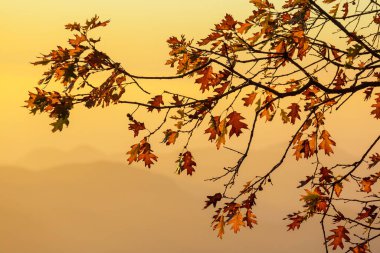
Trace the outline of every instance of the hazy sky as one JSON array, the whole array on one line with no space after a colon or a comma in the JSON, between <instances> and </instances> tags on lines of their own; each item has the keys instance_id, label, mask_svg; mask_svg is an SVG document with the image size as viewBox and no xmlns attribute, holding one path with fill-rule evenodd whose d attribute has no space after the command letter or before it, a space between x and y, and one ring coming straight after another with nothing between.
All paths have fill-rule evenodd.
<instances>
[{"instance_id":1,"label":"hazy sky","mask_svg":"<svg viewBox=\"0 0 380 253\"><path fill-rule=\"evenodd\" d=\"M128 130L128 122L125 116L129 108L123 105L101 109L88 110L84 108L77 108L72 114L70 127L60 133L52 134L50 122L46 115L31 116L23 106L28 96L27 91L33 89L45 69L39 67L35 67L30 64L41 53L46 53L57 45L65 44L71 33L64 29L64 24L75 21L82 22L96 14L105 19L111 19L111 23L108 27L100 29L98 34L102 37L101 48L116 60L122 62L127 69L136 74L173 74L174 70L164 65L168 55L167 38L172 35L186 34L190 38L202 38L208 34L210 28L222 18L226 12L233 14L235 18L241 19L249 15L251 8L248 0L198 0L188 1L170 0L122 1L110 0L106 2L102 1L29 1L5 1L0 8L0 27L2 31L2 38L0 42L0 82L2 90L0 97L1 116L0 121L0 161L9 162L38 147L56 147L66 149L71 149L81 145L96 147L107 153L124 153L133 141ZM364 149L374 136L378 135L379 122L369 115L370 103L360 103L362 95L350 106L343 107L329 123L328 128L333 137L342 148L354 154ZM258 130L255 148L261 148L288 140L291 128L275 123L271 125L262 123ZM176 88L192 84L189 80L170 82ZM147 84L148 89L153 89L164 82L152 82ZM207 145L206 137L204 142L196 145ZM274 138L273 131L279 136ZM53 83L51 87L58 85Z\"/></svg>"},{"instance_id":2,"label":"hazy sky","mask_svg":"<svg viewBox=\"0 0 380 253\"><path fill-rule=\"evenodd\" d=\"M247 1L220 1L216 0L204 1L153 0L143 1L101 1L29 1L5 1L0 9L0 16L2 35L0 51L0 82L2 89L0 103L1 112L0 123L0 143L1 160L8 161L37 147L54 146L68 149L81 145L96 146L106 152L124 152L131 145L126 116L127 111L125 106L111 107L104 110L98 109L89 111L80 108L73 113L71 126L61 133L55 134L50 133L49 119L45 115L34 117L28 115L28 111L22 107L27 97L27 91L33 89L45 69L29 65L41 53L46 53L57 45L66 43L70 33L63 28L65 24L75 21L82 22L96 14L105 19L111 19L111 25L99 32L103 40L102 49L135 73L148 74L175 73L164 64L168 55L166 40L169 36L185 33L195 37L205 36L211 27L227 12L234 13L237 17L246 15L249 11Z\"/></svg>"},{"instance_id":3,"label":"hazy sky","mask_svg":"<svg viewBox=\"0 0 380 253\"><path fill-rule=\"evenodd\" d=\"M127 113L129 108L123 105L92 109L78 108L72 112L70 127L61 132L51 133L50 119L45 115L32 116L24 106L29 90L33 90L45 69L30 64L41 53L47 53L56 46L65 44L71 34L63 26L72 21L82 22L96 14L103 19L111 19L110 25L100 29L98 35L102 37L101 48L132 73L151 75L170 75L175 71L164 65L169 53L166 41L170 36L186 34L188 38L200 39L206 36L215 23L222 19L226 13L230 13L237 19L242 19L251 13L251 5L248 0L107 0L70 0L62 1L40 0L4 0L0 6L0 27L1 31L0 48L0 166L5 163L25 166L29 163L55 165L50 159L62 162L62 157L53 156L54 152L67 155L67 161L76 162L75 153L82 154L89 151L86 162L91 161L91 155L118 154L119 162L127 162L121 157L134 141L128 127ZM109 164L104 165L93 174L91 164L80 168L74 167L65 174L65 167L31 176L30 172L11 170L12 177L2 176L0 197L8 201L4 205L10 205L9 209L0 209L0 216L7 222L7 227L0 232L9 247L27 247L36 242L47 248L43 252L52 252L50 247L58 247L54 240L72 247L91 245L94 238L99 242L103 239L102 228L110 233L110 241L104 240L105 246L96 252L106 252L118 240L124 245L128 240L123 233L131 229L122 223L136 222L135 217L126 215L130 206L123 202L131 184L135 182L132 191L148 194L147 200L160 202L160 213L166 214L165 206L155 196L155 189L148 180L150 188L144 193L138 177L123 181L129 177L120 165L108 174ZM197 239L193 245L183 245L190 251L207 237L209 253L216 248L235 249L235 243L241 241L236 251L245 251L247 245L263 243L257 248L264 251L270 247L274 252L293 251L297 246L304 250L313 245L321 245L321 233L315 237L309 235L316 231L313 223L305 228L308 233L300 232L286 237L277 231L279 223L271 220L272 216L267 215L262 222L268 226L254 233L262 235L253 240L250 231L244 231L242 237L230 237L221 244L216 244L216 238L208 227L209 213L200 212L200 205L194 206L193 218L206 224L200 234L193 232ZM363 96L354 97L351 104L345 106L332 117L326 114L329 132L337 143L339 148L357 158L378 133L380 121L370 116L370 102L362 103ZM258 128L253 150L261 150L288 141L293 128L280 124L277 118L277 123L267 124L262 121ZM194 142L192 148L203 151L198 164L199 170L222 168L225 163L220 157L228 157L225 150L210 158L207 148L216 146L207 141L208 136L203 136L203 142ZM268 214L269 209L279 211L285 206L289 209L290 196L280 198L278 194L288 195L276 188L265 197L261 213ZM297 182L292 173L305 168L294 160L289 171L281 171L279 182L293 189L294 204L298 204L298 190L293 187ZM169 232L176 235L172 238L183 238L178 228L182 220L181 216L173 221L175 230L168 230L159 236L169 245L182 243L171 238ZM249 157L243 175L258 167L254 159L260 157L265 165L272 165L272 153L263 154L258 152L253 160ZM171 85L176 89L184 89L193 83L189 80L177 80L173 82L154 82L144 83L153 91L158 84ZM145 244L146 252L151 252L152 245L145 243L146 231L141 227L130 241ZM202 202L205 195L210 193L204 191L196 181L197 186L186 188L196 194L198 204ZM174 164L165 153L163 166L157 168L172 174ZM182 191L171 192L170 201L174 203L181 197ZM153 144L153 150L160 152L166 146L159 143L161 136ZM78 244L71 244L72 230L80 234ZM179 205L169 209L169 214L181 215L189 210L176 211ZM71 228L72 216L82 225L81 229ZM263 236L274 231L280 243L273 243L272 237ZM161 227L166 225L164 219L156 224L157 233L162 233ZM190 218L181 228L195 226ZM50 245L44 245L45 236L51 236ZM153 215L149 208L145 208L143 215ZM39 225L46 214L46 228ZM59 84L51 83L52 89L59 89ZM19 157L28 158L21 163L16 163ZM65 213L73 202L76 208ZM26 220L31 214L36 216L36 220ZM87 218L88 209L96 210ZM18 172L25 181L18 182ZM164 185L170 187L169 183L159 178ZM80 173L74 181L71 174ZM194 137L199 140L204 130ZM35 234L34 226L38 227L40 233ZM58 225L62 230L52 232ZM58 219L59 214L69 221ZM167 152L172 152L177 148L168 148ZM14 214L12 219L6 218L10 213ZM100 228L93 222L100 220ZM70 252L78 252L83 248L78 248ZM148 220L154 222L154 217L149 216ZM114 228L122 233L115 235ZM282 249L287 240L291 243ZM203 176L213 171L199 173ZM284 217L282 213L277 215L280 219ZM111 229L106 229L113 224L117 224ZM318 252L318 247L313 247L314 252ZM12 194L6 193L9 189L13 190ZM114 222L108 225L108 219ZM146 205L145 197L141 195Z\"/></svg>"}]
</instances>

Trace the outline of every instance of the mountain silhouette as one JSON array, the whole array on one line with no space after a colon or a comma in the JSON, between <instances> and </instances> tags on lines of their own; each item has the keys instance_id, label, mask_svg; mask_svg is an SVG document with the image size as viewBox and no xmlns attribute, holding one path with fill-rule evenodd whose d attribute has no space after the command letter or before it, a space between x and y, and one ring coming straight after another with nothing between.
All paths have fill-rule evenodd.
<instances>
[{"instance_id":1,"label":"mountain silhouette","mask_svg":"<svg viewBox=\"0 0 380 253\"><path fill-rule=\"evenodd\" d=\"M28 170L21 167L0 166L0 252L13 253L49 253L53 252L72 253L115 253L136 252L140 253L163 252L168 253L221 252L243 252L250 251L272 253L303 252L318 253L323 251L322 236L318 219L313 219L302 225L301 230L292 232L286 232L287 221L281 220L289 213L303 207L298 198L304 190L295 188L301 178L293 177L308 168L309 161L296 162L293 158L287 159L282 170L275 174L272 179L274 186L269 186L259 195L258 204L254 211L258 218L259 225L252 230L244 229L236 236L226 226L226 234L223 240L218 239L210 227L213 210L203 210L205 197L221 190L222 182L214 183L202 182L202 178L221 172L222 159L210 159L215 151L195 150L194 154L198 160L197 173L202 176L188 177L184 175L174 177L176 154L163 154L158 165L149 170L141 167L129 166L125 163L105 161L74 163L71 155L59 165L41 170ZM253 151L241 173L240 183L250 178L253 173L261 173L276 162L283 150L281 146L276 146L267 151ZM222 149L222 157L233 164L235 154ZM84 153L91 149L81 148L76 154ZM157 171L171 171L166 175L157 174ZM372 246L375 253L379 245L374 242ZM92 156L90 151L86 159ZM98 154L98 158L107 157ZM71 152L65 152L63 157Z\"/></svg>"}]
</instances>

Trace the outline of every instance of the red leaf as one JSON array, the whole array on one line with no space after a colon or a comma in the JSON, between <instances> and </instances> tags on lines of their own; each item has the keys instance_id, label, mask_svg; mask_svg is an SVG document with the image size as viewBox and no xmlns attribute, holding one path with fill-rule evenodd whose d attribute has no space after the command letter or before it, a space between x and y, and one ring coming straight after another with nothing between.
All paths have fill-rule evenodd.
<instances>
[{"instance_id":1,"label":"red leaf","mask_svg":"<svg viewBox=\"0 0 380 253\"><path fill-rule=\"evenodd\" d=\"M207 67L197 72L197 74L202 75L204 75L203 76L195 80L195 83L200 83L201 85L200 90L203 92L205 92L205 90L209 90L209 87L212 86L212 80L214 79L213 74L213 70L212 66L207 66Z\"/></svg>"},{"instance_id":2,"label":"red leaf","mask_svg":"<svg viewBox=\"0 0 380 253\"><path fill-rule=\"evenodd\" d=\"M332 240L332 242L328 245L333 246L333 250L335 250L338 246L342 248L343 250L344 246L343 243L343 239L347 242L351 241L347 234L349 234L349 231L343 226L338 226L337 229L333 229L331 230L334 234L329 236L326 238L328 241Z\"/></svg>"},{"instance_id":3,"label":"red leaf","mask_svg":"<svg viewBox=\"0 0 380 253\"><path fill-rule=\"evenodd\" d=\"M294 124L297 118L300 119L300 117L299 113L301 110L300 111L300 107L297 103L293 103L287 108L291 110L290 111L287 116L291 118L291 123Z\"/></svg>"},{"instance_id":4,"label":"red leaf","mask_svg":"<svg viewBox=\"0 0 380 253\"><path fill-rule=\"evenodd\" d=\"M159 113L159 111L162 110L156 107L160 107L160 105L164 105L164 104L163 100L162 95L158 95L152 98L152 100L148 102L152 107L149 107L148 110L149 111L151 112L152 111L156 108Z\"/></svg>"},{"instance_id":5,"label":"red leaf","mask_svg":"<svg viewBox=\"0 0 380 253\"><path fill-rule=\"evenodd\" d=\"M193 172L195 172L194 166L196 166L196 164L193 159L191 152L187 151L185 153L180 155L179 159L177 161L179 166L177 170L178 174L179 174L186 169L187 175L192 175Z\"/></svg>"},{"instance_id":6,"label":"red leaf","mask_svg":"<svg viewBox=\"0 0 380 253\"><path fill-rule=\"evenodd\" d=\"M229 133L229 137L230 137L234 134L236 134L236 136L238 136L242 133L241 129L247 129L247 124L244 123L240 120L245 119L244 117L240 116L240 113L238 113L235 111L234 111L227 116L227 117L229 120L227 123L228 127L230 124L232 128L231 129Z\"/></svg>"},{"instance_id":7,"label":"red leaf","mask_svg":"<svg viewBox=\"0 0 380 253\"><path fill-rule=\"evenodd\" d=\"M375 219L377 215L378 214L374 212L378 209L378 207L374 205L370 205L369 207L364 207L361 213L359 213L356 219L359 220L366 219L364 218L371 217L369 218Z\"/></svg>"}]
</instances>

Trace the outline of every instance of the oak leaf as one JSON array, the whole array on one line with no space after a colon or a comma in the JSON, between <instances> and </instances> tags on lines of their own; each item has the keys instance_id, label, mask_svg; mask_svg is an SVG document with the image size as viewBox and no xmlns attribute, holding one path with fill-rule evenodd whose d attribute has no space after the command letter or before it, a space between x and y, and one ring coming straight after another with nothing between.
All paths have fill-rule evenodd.
<instances>
[{"instance_id":1,"label":"oak leaf","mask_svg":"<svg viewBox=\"0 0 380 253\"><path fill-rule=\"evenodd\" d=\"M222 194L220 193L216 193L216 194L209 196L207 196L208 200L206 200L206 204L204 208L205 209L211 205L213 205L213 207L216 207L217 203L222 199Z\"/></svg>"},{"instance_id":2,"label":"oak leaf","mask_svg":"<svg viewBox=\"0 0 380 253\"><path fill-rule=\"evenodd\" d=\"M243 217L240 211L237 211L234 215L228 222L228 223L226 224L231 225L231 230L233 230L235 234L236 233L239 231L241 226L245 227L245 223L243 221Z\"/></svg>"},{"instance_id":3,"label":"oak leaf","mask_svg":"<svg viewBox=\"0 0 380 253\"><path fill-rule=\"evenodd\" d=\"M197 72L200 76L201 75L203 76L195 80L195 82L201 84L200 90L203 92L204 92L207 90L209 90L209 87L212 86L212 81L214 78L213 74L213 70L212 66L207 66L207 67Z\"/></svg>"},{"instance_id":4,"label":"oak leaf","mask_svg":"<svg viewBox=\"0 0 380 253\"><path fill-rule=\"evenodd\" d=\"M377 165L380 161L380 154L378 153L376 153L370 156L371 163L370 163L368 168L372 168Z\"/></svg>"},{"instance_id":5,"label":"oak leaf","mask_svg":"<svg viewBox=\"0 0 380 253\"><path fill-rule=\"evenodd\" d=\"M255 216L251 209L247 209L245 217L244 216L243 221L246 221L246 223L249 228L253 228L254 223L255 225L257 224L256 215Z\"/></svg>"},{"instance_id":6,"label":"oak leaf","mask_svg":"<svg viewBox=\"0 0 380 253\"><path fill-rule=\"evenodd\" d=\"M156 108L159 113L161 109L157 107L160 107L160 105L164 105L163 99L162 95L157 95L148 102L152 107L149 107L148 110L149 111L151 112L152 111Z\"/></svg>"},{"instance_id":7,"label":"oak leaf","mask_svg":"<svg viewBox=\"0 0 380 253\"><path fill-rule=\"evenodd\" d=\"M368 248L367 244L361 244L359 245L355 246L357 247L352 248L352 252L355 253L364 253L369 252L368 249Z\"/></svg>"},{"instance_id":8,"label":"oak leaf","mask_svg":"<svg viewBox=\"0 0 380 253\"><path fill-rule=\"evenodd\" d=\"M374 107L375 108L372 112L371 110L371 114L373 114L376 119L380 119L380 93L376 93L377 96L379 96L375 99L376 103L375 103L370 107Z\"/></svg>"},{"instance_id":9,"label":"oak leaf","mask_svg":"<svg viewBox=\"0 0 380 253\"><path fill-rule=\"evenodd\" d=\"M244 106L248 106L247 107L253 104L254 101L257 95L257 93L255 92L251 92L253 93L247 94L247 97L241 99L244 101Z\"/></svg>"},{"instance_id":10,"label":"oak leaf","mask_svg":"<svg viewBox=\"0 0 380 253\"><path fill-rule=\"evenodd\" d=\"M361 185L361 191L363 191L367 193L370 193L372 190L371 186L375 183L370 177L365 177L365 179L364 177L360 183Z\"/></svg>"},{"instance_id":11,"label":"oak leaf","mask_svg":"<svg viewBox=\"0 0 380 253\"><path fill-rule=\"evenodd\" d=\"M301 110L300 111L300 107L297 103L293 103L287 108L291 110L290 111L287 116L290 117L290 122L293 124L295 124L296 119L300 119L300 117L299 113Z\"/></svg>"},{"instance_id":12,"label":"oak leaf","mask_svg":"<svg viewBox=\"0 0 380 253\"><path fill-rule=\"evenodd\" d=\"M247 124L246 124L240 120L246 119L240 115L240 113L233 111L226 117L229 119L227 123L227 126L231 126L231 129L229 133L229 137L230 137L234 134L237 136L239 136L242 132L241 128L242 129L247 129Z\"/></svg>"},{"instance_id":13,"label":"oak leaf","mask_svg":"<svg viewBox=\"0 0 380 253\"><path fill-rule=\"evenodd\" d=\"M305 219L305 217L299 215L299 213L293 213L295 214L288 215L288 219L292 221L291 223L287 225L288 229L288 231L291 230L299 229L302 223Z\"/></svg>"},{"instance_id":14,"label":"oak leaf","mask_svg":"<svg viewBox=\"0 0 380 253\"><path fill-rule=\"evenodd\" d=\"M237 23L230 14L226 14L225 18L224 18L220 24L215 25L216 29L219 30L230 30L235 29L235 27Z\"/></svg>"},{"instance_id":15,"label":"oak leaf","mask_svg":"<svg viewBox=\"0 0 380 253\"><path fill-rule=\"evenodd\" d=\"M196 164L191 153L192 152L186 151L185 153L181 154L180 155L178 160L177 161L178 165L177 172L179 175L182 171L186 171L187 175L192 175L195 171L194 166L196 166Z\"/></svg>"},{"instance_id":16,"label":"oak leaf","mask_svg":"<svg viewBox=\"0 0 380 253\"><path fill-rule=\"evenodd\" d=\"M178 139L179 133L176 131L172 131L171 129L167 129L164 133L165 136L162 142L165 143L167 144L165 145L175 144L177 137Z\"/></svg>"},{"instance_id":17,"label":"oak leaf","mask_svg":"<svg viewBox=\"0 0 380 253\"><path fill-rule=\"evenodd\" d=\"M128 129L133 131L134 133L134 137L137 137L139 133L139 131L144 130L146 129L144 124L143 122L139 122L135 120L132 121L134 122L129 124L129 128Z\"/></svg>"},{"instance_id":18,"label":"oak leaf","mask_svg":"<svg viewBox=\"0 0 380 253\"><path fill-rule=\"evenodd\" d=\"M343 249L344 247L343 243L343 239L347 242L351 241L350 240L349 236L348 238L349 231L343 226L339 226L335 229L329 230L334 233L326 238L329 241L333 241L328 245L333 246L333 250L335 250L338 246Z\"/></svg>"},{"instance_id":19,"label":"oak leaf","mask_svg":"<svg viewBox=\"0 0 380 253\"><path fill-rule=\"evenodd\" d=\"M364 207L362 211L358 215L356 219L359 220L361 220L370 217L371 219L375 219L377 215L378 214L374 212L380 207L373 205L368 206L370 207Z\"/></svg>"},{"instance_id":20,"label":"oak leaf","mask_svg":"<svg viewBox=\"0 0 380 253\"><path fill-rule=\"evenodd\" d=\"M321 139L322 139L321 143L318 145L319 149L323 149L324 150L326 155L330 155L330 153L334 153L331 147L331 146L335 146L337 144L331 138L330 140L330 135L328 131L327 130L323 130L321 135L320 138Z\"/></svg>"},{"instance_id":21,"label":"oak leaf","mask_svg":"<svg viewBox=\"0 0 380 253\"><path fill-rule=\"evenodd\" d=\"M218 233L217 238L218 236L221 240L222 239L224 232L224 225L225 227L224 217L225 216L221 215L218 220L217 224L213 227L214 230L218 230Z\"/></svg>"}]
</instances>

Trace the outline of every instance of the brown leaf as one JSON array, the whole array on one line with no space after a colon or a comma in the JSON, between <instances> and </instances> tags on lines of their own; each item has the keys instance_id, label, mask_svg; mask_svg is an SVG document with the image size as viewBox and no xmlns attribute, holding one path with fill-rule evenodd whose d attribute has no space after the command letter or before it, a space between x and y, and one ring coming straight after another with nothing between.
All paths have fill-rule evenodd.
<instances>
[{"instance_id":1,"label":"brown leaf","mask_svg":"<svg viewBox=\"0 0 380 253\"><path fill-rule=\"evenodd\" d=\"M375 99L376 103L375 103L370 107L374 107L375 108L372 112L371 110L371 114L373 114L376 119L380 119L380 93L376 93L377 96L379 96Z\"/></svg>"},{"instance_id":2,"label":"brown leaf","mask_svg":"<svg viewBox=\"0 0 380 253\"><path fill-rule=\"evenodd\" d=\"M376 153L370 156L371 163L370 163L368 168L372 168L377 165L378 162L379 164L380 160L380 154L378 153Z\"/></svg>"},{"instance_id":3,"label":"brown leaf","mask_svg":"<svg viewBox=\"0 0 380 253\"><path fill-rule=\"evenodd\" d=\"M139 122L135 120L132 121L134 122L129 124L129 128L128 129L133 131L134 133L134 137L137 137L139 133L139 131L144 130L145 128L145 126L143 122Z\"/></svg>"},{"instance_id":4,"label":"brown leaf","mask_svg":"<svg viewBox=\"0 0 380 253\"><path fill-rule=\"evenodd\" d=\"M347 16L349 11L349 6L348 2L347 2L343 4L343 11L342 9L343 13L343 18L344 20Z\"/></svg>"},{"instance_id":5,"label":"brown leaf","mask_svg":"<svg viewBox=\"0 0 380 253\"><path fill-rule=\"evenodd\" d=\"M211 205L213 205L213 207L216 207L217 203L222 199L222 194L220 193L216 193L216 194L209 196L207 196L208 200L206 200L206 204L204 208L205 209Z\"/></svg>"}]
</instances>

